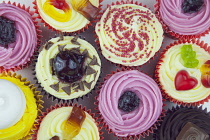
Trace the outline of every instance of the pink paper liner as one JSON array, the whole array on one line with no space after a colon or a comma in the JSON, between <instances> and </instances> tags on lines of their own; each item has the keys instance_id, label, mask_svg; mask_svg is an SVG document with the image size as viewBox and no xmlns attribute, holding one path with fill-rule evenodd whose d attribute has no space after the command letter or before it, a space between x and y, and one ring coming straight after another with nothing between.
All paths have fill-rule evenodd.
<instances>
[{"instance_id":1,"label":"pink paper liner","mask_svg":"<svg viewBox=\"0 0 210 140\"><path fill-rule=\"evenodd\" d=\"M163 63L163 59L167 50L176 45L184 43L191 43L195 44L199 46L209 53L210 55L210 48L206 42L205 44L205 42L198 39L190 39L192 40L186 39L181 39L183 40L178 40L173 43L172 43L165 48L162 52L160 58L160 59L156 67L155 74L155 80L158 84L160 89L161 89L162 95L165 99L167 99L171 102L175 103L179 105L189 106L193 105L191 106L197 106L203 104L209 100L210 99L210 95L206 97L206 98L202 100L197 102L189 103L181 101L178 100L173 98L169 95L168 94L163 88L161 83L159 79L160 78L158 74L159 74L159 73L158 69L159 71L161 64L162 61Z\"/></svg>"},{"instance_id":2,"label":"pink paper liner","mask_svg":"<svg viewBox=\"0 0 210 140\"><path fill-rule=\"evenodd\" d=\"M93 119L94 119L96 124L98 128L100 139L101 140L102 140L105 138L102 136L103 132L101 131L102 127L99 127L99 121L97 116L96 118L96 114L91 112L91 109L87 109L86 107L82 107L82 105L70 103L61 103L59 104L55 104L54 106L50 106L50 108L47 108L45 112L41 112L43 113L38 117L37 124L35 127L36 127L35 131L35 135L34 133L32 140L36 140L37 139L37 135L39 130L40 125L45 116L52 111L58 108L65 107L74 107L74 106L78 107L89 114L90 115L91 115Z\"/></svg>"},{"instance_id":3,"label":"pink paper liner","mask_svg":"<svg viewBox=\"0 0 210 140\"><path fill-rule=\"evenodd\" d=\"M160 1L162 0L156 0L156 4L154 5L155 13L155 14L159 21L161 23L165 33L170 37L173 39L185 39L200 38L202 36L204 36L210 32L210 26L208 29L207 28L205 32L199 34L191 35L186 35L180 34L170 30L169 28L164 22L161 17L159 9L160 9Z\"/></svg>"},{"instance_id":4,"label":"pink paper liner","mask_svg":"<svg viewBox=\"0 0 210 140\"><path fill-rule=\"evenodd\" d=\"M38 8L36 1L37 0L34 0L33 3L34 6L33 7L35 11L35 12L38 16L37 17L38 20L39 18L40 22L44 24L44 26L53 31L56 31L58 33L63 31L58 30L54 28L49 24L43 20L39 13ZM92 27L94 23L95 23L98 16L96 16L96 18L91 21L90 22L90 23L86 25L86 26L79 30L72 32L62 32L65 33L72 33L79 34L86 31L91 25ZM99 8L98 6L99 10L99 14L102 9L102 7L101 2L104 0L99 0Z\"/></svg>"},{"instance_id":5,"label":"pink paper liner","mask_svg":"<svg viewBox=\"0 0 210 140\"><path fill-rule=\"evenodd\" d=\"M136 68L141 67L148 63L150 63L151 60L155 60L153 59L159 54L160 50L159 50L155 53L153 57L152 57L145 63L141 65L137 66L127 66L120 64L112 62L107 59L103 56L102 51L100 45L99 39L94 29L93 34L94 32L94 38L96 38L95 40L98 50L105 59L112 64L117 66L118 67L123 68L127 67ZM115 5L128 4L134 4L140 6L142 6L149 9L151 9L146 6L147 5L144 5L140 2L133 0L123 0L119 1L110 3L112 4L107 4L105 10L101 10L101 12L99 12L97 19L96 17L96 22L99 22L101 18L102 17L104 12L111 6ZM94 27L95 29L96 24Z\"/></svg>"},{"instance_id":6,"label":"pink paper liner","mask_svg":"<svg viewBox=\"0 0 210 140\"><path fill-rule=\"evenodd\" d=\"M103 117L99 110L98 106L99 104L98 98L100 93L100 90L104 84L106 80L107 80L113 75L116 73L123 71L136 70L140 71L136 68L138 67L120 67L122 68L117 68L116 71L112 71L111 74L108 74L104 77L103 82L101 82L99 86L98 85L97 90L98 88L97 93L98 94L95 98L96 101L94 103L97 107L94 109L98 112L95 113L99 114L100 124L104 129L105 127L105 129L108 133L109 134L115 134L113 135L119 139L128 140L132 140L136 139L140 140L141 138L145 138L145 137L150 135L151 134L155 132L153 131L157 129L157 126L159 126L163 120L163 119L165 115L166 110L164 109L162 109L162 111L159 117L155 123L147 130L141 133L142 134L134 135L130 135L126 137L121 137L116 135L115 132L113 132L111 128L109 128L108 124L105 122ZM162 107L166 106L166 104L164 104L165 99L162 99L163 105ZM148 76L150 76L152 78L149 74Z\"/></svg>"},{"instance_id":7,"label":"pink paper liner","mask_svg":"<svg viewBox=\"0 0 210 140\"><path fill-rule=\"evenodd\" d=\"M39 49L41 42L42 35L41 34L42 30L41 32L40 27L38 24L38 21L35 21L36 19L37 18L33 15L36 14L32 11L30 11L30 7L25 7L24 3L22 6L20 3L13 2L13 3L9 1L8 0L7 4L10 4L15 6L21 9L22 9L30 14L32 18L34 25L36 29L37 37L37 45L34 50L34 53L33 54L28 62L19 66L16 66L12 68L8 69L6 69L2 66L0 66L0 73L2 73L4 71L9 72L7 71L12 71L14 72L22 69L29 66L32 62L34 58L34 55L36 55L36 51ZM3 1L3 3L7 3L5 2Z\"/></svg>"}]
</instances>

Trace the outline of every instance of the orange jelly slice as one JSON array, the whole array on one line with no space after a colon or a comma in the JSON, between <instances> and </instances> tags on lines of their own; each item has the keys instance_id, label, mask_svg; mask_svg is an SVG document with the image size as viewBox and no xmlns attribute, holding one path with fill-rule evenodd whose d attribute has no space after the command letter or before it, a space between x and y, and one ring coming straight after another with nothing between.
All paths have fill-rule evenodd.
<instances>
[{"instance_id":1,"label":"orange jelly slice","mask_svg":"<svg viewBox=\"0 0 210 140\"><path fill-rule=\"evenodd\" d=\"M86 117L85 112L81 109L78 107L73 107L72 111L68 119L63 124L63 138L67 140L70 140L76 136L80 131L82 125Z\"/></svg>"},{"instance_id":2,"label":"orange jelly slice","mask_svg":"<svg viewBox=\"0 0 210 140\"><path fill-rule=\"evenodd\" d=\"M71 16L71 10L68 4L67 2L66 4L66 0L46 0L46 1L43 6L43 8L44 12L50 16L52 18L57 21L62 22L66 22L70 20Z\"/></svg>"},{"instance_id":3,"label":"orange jelly slice","mask_svg":"<svg viewBox=\"0 0 210 140\"><path fill-rule=\"evenodd\" d=\"M204 74L209 73L210 71L210 60L209 60L205 62L200 68L201 73Z\"/></svg>"}]
</instances>

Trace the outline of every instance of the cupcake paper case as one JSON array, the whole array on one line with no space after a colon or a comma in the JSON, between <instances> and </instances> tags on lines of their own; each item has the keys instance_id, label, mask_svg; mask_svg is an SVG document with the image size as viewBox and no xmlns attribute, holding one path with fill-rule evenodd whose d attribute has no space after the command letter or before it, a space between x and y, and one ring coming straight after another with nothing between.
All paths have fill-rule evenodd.
<instances>
[{"instance_id":1,"label":"cupcake paper case","mask_svg":"<svg viewBox=\"0 0 210 140\"><path fill-rule=\"evenodd\" d=\"M154 7L155 7L156 15L163 27L164 31L172 37L174 37L178 39L183 38L183 39L198 38L205 35L209 33L210 29L210 17L209 13L210 9L210 1L208 0L204 0L196 1L198 5L194 4L196 3L191 3L191 5L189 0L166 0L168 1L162 0L157 0L157 1ZM192 11L192 9L196 10L197 11ZM183 6L184 9L182 9L182 4Z\"/></svg>"},{"instance_id":2,"label":"cupcake paper case","mask_svg":"<svg viewBox=\"0 0 210 140\"><path fill-rule=\"evenodd\" d=\"M1 17L0 23L1 21L0 28L1 32L0 34L1 38L0 43L0 72L5 71L15 71L27 66L31 61L33 55L40 43L40 32L38 24L39 23L35 21L34 13L29 10L29 7L27 8L23 5L8 2L8 3L2 2L4 3L0 3L0 19Z\"/></svg>"},{"instance_id":3,"label":"cupcake paper case","mask_svg":"<svg viewBox=\"0 0 210 140\"><path fill-rule=\"evenodd\" d=\"M39 125L36 126L35 134L33 137L34 140L48 140L56 135L60 137L62 140L62 129L63 124L70 114L71 114L73 107L77 107L81 109L85 112L86 116L84 121L82 124L81 129L78 135L74 138L72 139L76 139L83 140L81 139L90 140L101 140L104 138L100 135L104 134L101 131L101 127L98 126L98 118L94 116L96 115L93 113L91 113L91 110L87 110L86 107L83 107L80 105L69 103L67 104L66 102L65 104L61 103L62 104L57 104L54 106L52 106L44 112L43 111L42 116L39 116L39 120L38 121ZM55 129L51 128L56 124ZM50 126L49 123L52 123ZM58 114L60 115L55 115Z\"/></svg>"},{"instance_id":4,"label":"cupcake paper case","mask_svg":"<svg viewBox=\"0 0 210 140\"><path fill-rule=\"evenodd\" d=\"M147 62L148 62L150 58L154 56L156 52L160 49L162 43L163 37L163 32L162 27L158 20L152 12L147 8L140 3L127 0L129 1L124 1L113 3L107 6L107 9L101 14L101 18L99 22L97 22L95 29L96 34L98 38L97 42L99 43L103 56L108 60L114 63L123 65L124 66L137 66L142 65Z\"/></svg>"},{"instance_id":5,"label":"cupcake paper case","mask_svg":"<svg viewBox=\"0 0 210 140\"><path fill-rule=\"evenodd\" d=\"M161 117L164 116L164 112L163 108L162 97L160 90L158 86L153 79L137 70L133 69L125 69L123 68L111 73L104 78L105 81L102 83L98 92L99 95L96 98L97 101L94 103L98 106L96 109L100 115L101 121L102 126L110 133L114 133L118 138L127 139L134 139L147 136L154 130L161 120ZM131 102L127 102L128 99Z\"/></svg>"},{"instance_id":6,"label":"cupcake paper case","mask_svg":"<svg viewBox=\"0 0 210 140\"><path fill-rule=\"evenodd\" d=\"M43 108L42 103L43 103L42 98L39 91L36 91L36 87L35 87L28 81L26 81L26 78L22 78L21 75L16 75L16 73L12 73L10 72L6 73L4 72L0 74L0 81L1 85L0 94L0 110L1 114L0 119L0 139L9 140L14 139L12 140L25 139L30 139L32 134L34 133L34 131L36 123L36 119L39 113L41 113L41 109Z\"/></svg>"},{"instance_id":7,"label":"cupcake paper case","mask_svg":"<svg viewBox=\"0 0 210 140\"><path fill-rule=\"evenodd\" d=\"M209 82L209 66L208 68L210 57L210 50L209 46L202 41L194 39L190 40L182 40L176 41L168 46L166 48L162 53L159 61L156 67L155 75L158 82L162 91L164 97L175 103L179 104L188 105L199 105L207 102L210 97Z\"/></svg>"}]
</instances>

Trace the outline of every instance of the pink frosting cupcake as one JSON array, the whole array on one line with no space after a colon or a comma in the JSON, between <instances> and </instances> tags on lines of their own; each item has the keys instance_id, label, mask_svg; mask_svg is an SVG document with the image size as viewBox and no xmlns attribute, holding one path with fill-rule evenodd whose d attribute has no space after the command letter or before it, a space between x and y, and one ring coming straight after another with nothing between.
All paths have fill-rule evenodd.
<instances>
[{"instance_id":1,"label":"pink frosting cupcake","mask_svg":"<svg viewBox=\"0 0 210 140\"><path fill-rule=\"evenodd\" d=\"M21 69L29 64L30 61L33 54L37 47L37 46L40 42L39 40L40 36L37 34L41 32L40 30L38 30L37 22L35 22L35 18L31 16L33 15L33 13L29 11L29 7L27 8L23 5L22 7L19 3L18 5L15 3L11 4L10 1L8 4L3 2L4 3L0 3L0 36L0 72L5 71L11 70L14 71Z\"/></svg>"},{"instance_id":2,"label":"pink frosting cupcake","mask_svg":"<svg viewBox=\"0 0 210 140\"><path fill-rule=\"evenodd\" d=\"M155 81L150 77L143 73L136 70L128 70L124 71L120 71L116 72L112 75L107 75L105 79L106 79L100 90L100 93L97 99L98 108L100 112L104 125L107 126L107 130L112 132L119 137L125 137L129 138L140 137L144 137L153 131L156 127L157 122L161 120L160 116L164 115L163 114L162 109L163 104L162 101L162 96L159 88Z\"/></svg>"}]
</instances>

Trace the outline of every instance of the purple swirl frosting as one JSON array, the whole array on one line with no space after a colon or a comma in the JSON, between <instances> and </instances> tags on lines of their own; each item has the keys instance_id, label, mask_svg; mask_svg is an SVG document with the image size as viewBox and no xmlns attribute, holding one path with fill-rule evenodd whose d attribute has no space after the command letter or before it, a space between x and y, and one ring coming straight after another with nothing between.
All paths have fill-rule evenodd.
<instances>
[{"instance_id":1,"label":"purple swirl frosting","mask_svg":"<svg viewBox=\"0 0 210 140\"><path fill-rule=\"evenodd\" d=\"M99 103L99 109L101 113L104 120L111 130L118 136L125 137L131 135L137 135L142 133L151 128L155 123L161 114L162 110L162 96L160 90L158 86L153 79L148 76L147 75L136 70L130 70L128 71L124 71L118 72L113 75L107 80L105 82L100 91L98 99ZM131 91L135 93L139 97L140 101L140 105L133 111L128 113L122 111L118 109L118 101L120 97L125 91Z\"/></svg>"},{"instance_id":2,"label":"purple swirl frosting","mask_svg":"<svg viewBox=\"0 0 210 140\"><path fill-rule=\"evenodd\" d=\"M7 69L13 68L17 66L21 66L27 63L30 59L34 52L35 48L37 45L37 37L36 28L34 24L33 20L30 14L24 10L13 5L4 3L0 3L0 16L2 16L15 22L16 34L16 41L13 43L8 44L8 48L4 48L6 47L0 45L0 67L4 67L2 68Z\"/></svg>"},{"instance_id":3,"label":"purple swirl frosting","mask_svg":"<svg viewBox=\"0 0 210 140\"><path fill-rule=\"evenodd\" d=\"M160 7L159 12L160 10L160 15L163 21L168 27L171 31L184 35L190 35L201 34L203 33L210 28L210 1L208 0L204 0L204 3L202 7L198 12L192 13L184 13L182 9L182 4L184 0L160 0Z\"/></svg>"}]
</instances>

